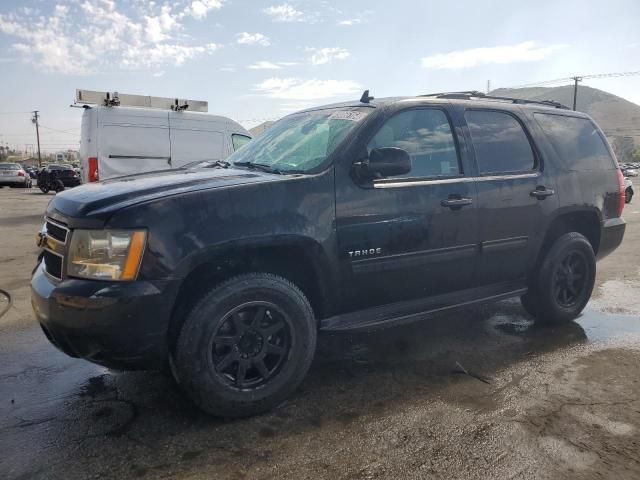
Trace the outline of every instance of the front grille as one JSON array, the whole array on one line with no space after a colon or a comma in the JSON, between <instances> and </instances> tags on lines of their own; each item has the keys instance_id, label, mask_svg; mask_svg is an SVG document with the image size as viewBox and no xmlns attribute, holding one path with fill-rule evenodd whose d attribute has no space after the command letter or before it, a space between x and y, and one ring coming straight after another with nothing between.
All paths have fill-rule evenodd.
<instances>
[{"instance_id":1,"label":"front grille","mask_svg":"<svg viewBox=\"0 0 640 480\"><path fill-rule=\"evenodd\" d=\"M46 233L53 238L62 242L66 244L66 239L68 231L67 229L61 226L55 224L50 221L46 221Z\"/></svg>"},{"instance_id":2,"label":"front grille","mask_svg":"<svg viewBox=\"0 0 640 480\"><path fill-rule=\"evenodd\" d=\"M62 272L63 258L47 250L44 250L43 255L43 259L45 267L47 273L55 278L60 279L62 278Z\"/></svg>"},{"instance_id":3,"label":"front grille","mask_svg":"<svg viewBox=\"0 0 640 480\"><path fill-rule=\"evenodd\" d=\"M64 225L47 218L45 226L45 235L51 240L45 241L43 256L45 271L52 277L61 280L63 275L64 261L64 257L67 251L67 241L69 237L69 229Z\"/></svg>"}]
</instances>

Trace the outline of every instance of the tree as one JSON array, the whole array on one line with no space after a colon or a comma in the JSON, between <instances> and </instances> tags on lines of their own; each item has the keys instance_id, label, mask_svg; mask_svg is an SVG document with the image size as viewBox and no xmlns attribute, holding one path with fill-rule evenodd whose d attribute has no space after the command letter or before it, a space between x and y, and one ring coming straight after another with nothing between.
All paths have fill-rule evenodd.
<instances>
[{"instance_id":1,"label":"tree","mask_svg":"<svg viewBox=\"0 0 640 480\"><path fill-rule=\"evenodd\" d=\"M613 137L611 145L617 158L620 163L624 163L633 161L633 157L635 146L634 139L631 137Z\"/></svg>"}]
</instances>

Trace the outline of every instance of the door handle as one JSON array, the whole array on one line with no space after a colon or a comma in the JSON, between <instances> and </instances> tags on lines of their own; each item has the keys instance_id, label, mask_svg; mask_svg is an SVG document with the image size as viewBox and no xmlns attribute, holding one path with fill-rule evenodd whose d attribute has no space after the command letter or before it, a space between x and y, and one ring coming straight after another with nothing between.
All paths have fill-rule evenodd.
<instances>
[{"instance_id":1,"label":"door handle","mask_svg":"<svg viewBox=\"0 0 640 480\"><path fill-rule=\"evenodd\" d=\"M453 210L458 210L465 206L473 204L471 198L460 197L458 198L451 198L445 199L440 202L443 207L447 207Z\"/></svg>"},{"instance_id":2,"label":"door handle","mask_svg":"<svg viewBox=\"0 0 640 480\"><path fill-rule=\"evenodd\" d=\"M536 187L536 189L531 192L530 191L530 196L534 197L540 200L544 199L555 194L555 191L551 189L547 189L547 188L542 186L540 187Z\"/></svg>"}]
</instances>

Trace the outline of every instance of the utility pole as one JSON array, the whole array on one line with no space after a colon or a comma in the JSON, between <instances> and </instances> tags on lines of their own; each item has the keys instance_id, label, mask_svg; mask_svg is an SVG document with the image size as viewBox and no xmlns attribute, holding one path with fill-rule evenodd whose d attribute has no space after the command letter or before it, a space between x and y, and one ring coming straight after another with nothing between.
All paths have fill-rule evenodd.
<instances>
[{"instance_id":1,"label":"utility pole","mask_svg":"<svg viewBox=\"0 0 640 480\"><path fill-rule=\"evenodd\" d=\"M41 156L40 145L39 134L38 113L40 113L36 110L37 111L33 111L34 116L31 121L35 124L36 128L37 139L38 151L38 163L40 168L42 167Z\"/></svg>"},{"instance_id":2,"label":"utility pole","mask_svg":"<svg viewBox=\"0 0 640 480\"><path fill-rule=\"evenodd\" d=\"M573 111L576 111L577 99L578 84L581 80L582 82L582 77L576 76L571 78L574 80L574 86L573 105Z\"/></svg>"},{"instance_id":3,"label":"utility pole","mask_svg":"<svg viewBox=\"0 0 640 480\"><path fill-rule=\"evenodd\" d=\"M491 80L489 80L491 79L487 80L487 89L486 93L489 94L491 90Z\"/></svg>"}]
</instances>

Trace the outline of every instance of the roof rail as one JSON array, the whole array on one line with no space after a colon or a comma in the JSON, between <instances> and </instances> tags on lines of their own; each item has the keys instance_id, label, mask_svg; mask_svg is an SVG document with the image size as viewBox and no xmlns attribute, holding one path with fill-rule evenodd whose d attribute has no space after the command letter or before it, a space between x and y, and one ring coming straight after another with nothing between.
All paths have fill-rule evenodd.
<instances>
[{"instance_id":1,"label":"roof rail","mask_svg":"<svg viewBox=\"0 0 640 480\"><path fill-rule=\"evenodd\" d=\"M451 99L457 99L470 100L476 98L481 99L502 101L517 104L538 104L563 109L569 109L568 107L558 102L551 100L536 100L522 99L510 97L494 96L477 91L461 91L459 92L448 92L420 95L423 97L446 98Z\"/></svg>"}]
</instances>

